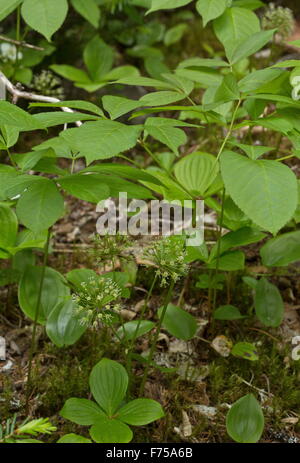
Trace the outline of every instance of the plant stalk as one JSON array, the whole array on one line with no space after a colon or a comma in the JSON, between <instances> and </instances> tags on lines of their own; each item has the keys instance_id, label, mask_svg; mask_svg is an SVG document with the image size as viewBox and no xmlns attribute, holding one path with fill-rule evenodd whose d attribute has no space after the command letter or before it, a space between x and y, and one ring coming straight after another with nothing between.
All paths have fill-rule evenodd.
<instances>
[{"instance_id":1,"label":"plant stalk","mask_svg":"<svg viewBox=\"0 0 300 463\"><path fill-rule=\"evenodd\" d=\"M161 329L164 319L168 305L170 302L175 283L175 281L172 281L169 288L165 301L163 309L160 317L159 320L154 338L152 343L147 361L147 365L145 369L140 387L139 396L143 395L146 381L147 380L149 371L156 348L156 346Z\"/></svg>"},{"instance_id":2,"label":"plant stalk","mask_svg":"<svg viewBox=\"0 0 300 463\"><path fill-rule=\"evenodd\" d=\"M38 320L40 311L42 294L43 287L45 276L46 267L48 258L50 240L51 230L48 230L47 238L44 249L44 253L43 264L41 274L39 289L36 307L31 343L29 355L28 370L26 389L26 404L25 406L27 415L28 413L29 402L30 396L30 391L32 379L32 368L33 356L35 352L36 348L36 336Z\"/></svg>"}]
</instances>

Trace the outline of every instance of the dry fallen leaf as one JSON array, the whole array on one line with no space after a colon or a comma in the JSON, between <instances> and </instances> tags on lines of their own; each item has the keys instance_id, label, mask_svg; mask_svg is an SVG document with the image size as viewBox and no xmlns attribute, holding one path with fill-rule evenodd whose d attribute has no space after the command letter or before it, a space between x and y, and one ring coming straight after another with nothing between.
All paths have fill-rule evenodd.
<instances>
[{"instance_id":1,"label":"dry fallen leaf","mask_svg":"<svg viewBox=\"0 0 300 463\"><path fill-rule=\"evenodd\" d=\"M223 335L219 335L212 341L211 345L214 349L216 351L223 357L228 357L230 354L233 345L230 339Z\"/></svg>"}]
</instances>

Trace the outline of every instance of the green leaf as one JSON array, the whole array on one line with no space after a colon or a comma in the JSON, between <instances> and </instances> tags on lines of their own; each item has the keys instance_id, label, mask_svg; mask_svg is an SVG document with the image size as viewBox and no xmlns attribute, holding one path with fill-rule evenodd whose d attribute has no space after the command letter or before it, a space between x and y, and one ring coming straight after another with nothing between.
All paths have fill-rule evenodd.
<instances>
[{"instance_id":1,"label":"green leaf","mask_svg":"<svg viewBox=\"0 0 300 463\"><path fill-rule=\"evenodd\" d=\"M231 63L234 64L243 59L257 52L272 39L274 32L275 34L275 29L271 30L263 31L258 32L245 39L242 43L238 44L234 50L231 57Z\"/></svg>"},{"instance_id":2,"label":"green leaf","mask_svg":"<svg viewBox=\"0 0 300 463\"><path fill-rule=\"evenodd\" d=\"M82 17L88 21L96 28L99 26L100 15L100 11L99 7L95 1L96 0L71 0L71 3L73 7Z\"/></svg>"},{"instance_id":3,"label":"green leaf","mask_svg":"<svg viewBox=\"0 0 300 463\"><path fill-rule=\"evenodd\" d=\"M222 103L230 101L237 100L240 98L240 94L237 82L235 77L234 74L230 73L225 76L216 91L214 97L214 102L218 102Z\"/></svg>"},{"instance_id":4,"label":"green leaf","mask_svg":"<svg viewBox=\"0 0 300 463\"><path fill-rule=\"evenodd\" d=\"M64 302L69 297L70 293L69 289L64 278L60 273L49 267L46 267L44 282L43 284L38 323L45 324L46 321L52 310L60 303ZM30 319L35 320L35 315L41 278L42 268L40 267L27 267L23 275L19 284L18 293L19 303L22 310Z\"/></svg>"},{"instance_id":5,"label":"green leaf","mask_svg":"<svg viewBox=\"0 0 300 463\"><path fill-rule=\"evenodd\" d=\"M122 326L118 328L117 333L118 334L120 338L124 338L128 340L130 340L134 338L136 332L137 326L138 325L140 326L139 327L137 331L136 337L138 337L142 336L147 333L153 329L155 325L152 321L146 320L141 320L139 321L135 320L126 323Z\"/></svg>"},{"instance_id":6,"label":"green leaf","mask_svg":"<svg viewBox=\"0 0 300 463\"><path fill-rule=\"evenodd\" d=\"M96 174L76 174L60 178L58 181L62 188L72 195L80 199L91 202L97 204L100 200L107 199L110 194L110 190L108 184L103 183L103 175L102 177ZM108 182L110 177L107 177Z\"/></svg>"},{"instance_id":7,"label":"green leaf","mask_svg":"<svg viewBox=\"0 0 300 463\"><path fill-rule=\"evenodd\" d=\"M108 112L112 120L116 119L138 107L142 106L139 101L129 99L122 97L117 96L105 95L102 99L104 109Z\"/></svg>"},{"instance_id":8,"label":"green leaf","mask_svg":"<svg viewBox=\"0 0 300 463\"><path fill-rule=\"evenodd\" d=\"M140 98L139 103L140 101L139 106L152 106L165 105L179 101L180 101L186 98L186 96L177 92L173 91L157 91L159 92L155 92L149 93Z\"/></svg>"},{"instance_id":9,"label":"green leaf","mask_svg":"<svg viewBox=\"0 0 300 463\"><path fill-rule=\"evenodd\" d=\"M164 412L161 406L157 401L149 399L141 399L143 398L131 401L121 408L118 412L117 418L121 421L134 426L139 426L148 424L161 418L164 416Z\"/></svg>"},{"instance_id":10,"label":"green leaf","mask_svg":"<svg viewBox=\"0 0 300 463\"><path fill-rule=\"evenodd\" d=\"M257 90L265 84L267 84L271 81L282 75L282 71L278 69L267 68L267 69L258 70L251 72L244 77L238 82L238 86L241 92L252 92Z\"/></svg>"},{"instance_id":11,"label":"green leaf","mask_svg":"<svg viewBox=\"0 0 300 463\"><path fill-rule=\"evenodd\" d=\"M162 326L172 335L179 339L182 339L186 341L193 338L197 330L197 323L194 317L190 314L184 310L172 304L169 304L166 311ZM160 317L162 313L163 308L161 307L158 311L158 316Z\"/></svg>"},{"instance_id":12,"label":"green leaf","mask_svg":"<svg viewBox=\"0 0 300 463\"><path fill-rule=\"evenodd\" d=\"M180 62L177 69L181 69L191 67L228 67L229 63L218 58L203 58L194 57L186 59Z\"/></svg>"},{"instance_id":13,"label":"green leaf","mask_svg":"<svg viewBox=\"0 0 300 463\"><path fill-rule=\"evenodd\" d=\"M196 8L199 14L202 16L203 20L203 26L205 27L209 21L218 17L222 15L227 7L229 2L226 0L198 0L196 3Z\"/></svg>"},{"instance_id":14,"label":"green leaf","mask_svg":"<svg viewBox=\"0 0 300 463\"><path fill-rule=\"evenodd\" d=\"M224 305L219 307L215 310L213 314L213 318L217 320L236 320L246 318L240 312L238 308L232 305Z\"/></svg>"},{"instance_id":15,"label":"green leaf","mask_svg":"<svg viewBox=\"0 0 300 463\"><path fill-rule=\"evenodd\" d=\"M240 443L256 443L261 437L264 427L264 416L260 405L252 394L247 394L235 402L231 407L226 418L226 423L227 431L231 438Z\"/></svg>"},{"instance_id":16,"label":"green leaf","mask_svg":"<svg viewBox=\"0 0 300 463\"><path fill-rule=\"evenodd\" d=\"M152 0L150 10L147 11L147 14L160 10L173 9L181 7L191 3L192 0L164 0L163 4L161 0Z\"/></svg>"},{"instance_id":17,"label":"green leaf","mask_svg":"<svg viewBox=\"0 0 300 463\"><path fill-rule=\"evenodd\" d=\"M102 109L100 108L96 105L88 101L74 100L69 100L65 101L62 101L54 103L44 103L40 102L30 103L29 107L67 107L75 109L79 109L85 111L91 112L98 115L99 116L104 116Z\"/></svg>"},{"instance_id":18,"label":"green leaf","mask_svg":"<svg viewBox=\"0 0 300 463\"><path fill-rule=\"evenodd\" d=\"M23 0L0 0L0 21L2 21L4 19L11 13L15 10L22 1Z\"/></svg>"},{"instance_id":19,"label":"green leaf","mask_svg":"<svg viewBox=\"0 0 300 463\"><path fill-rule=\"evenodd\" d=\"M232 251L224 254L219 258L219 264L218 266L219 270L226 271L236 271L244 269L245 263L245 254L241 251ZM217 259L214 259L206 266L211 269L215 269L217 266Z\"/></svg>"},{"instance_id":20,"label":"green leaf","mask_svg":"<svg viewBox=\"0 0 300 463\"><path fill-rule=\"evenodd\" d=\"M101 80L101 78L111 70L113 64L114 58L114 50L102 40L99 36L95 36L87 45L84 50L83 58L86 66L93 81L97 82Z\"/></svg>"},{"instance_id":21,"label":"green leaf","mask_svg":"<svg viewBox=\"0 0 300 463\"><path fill-rule=\"evenodd\" d=\"M72 345L79 339L86 330L87 327L81 324L79 319L75 315L75 305L72 299L64 303L58 304L51 312L47 320L46 329L47 334L51 340L56 346L61 348Z\"/></svg>"},{"instance_id":22,"label":"green leaf","mask_svg":"<svg viewBox=\"0 0 300 463\"><path fill-rule=\"evenodd\" d=\"M33 29L37 31L45 37L49 42L52 36L62 25L67 15L68 9L68 4L67 0L24 0L21 10L22 16L25 22Z\"/></svg>"},{"instance_id":23,"label":"green leaf","mask_svg":"<svg viewBox=\"0 0 300 463\"><path fill-rule=\"evenodd\" d=\"M80 425L92 425L96 423L100 419L105 416L104 413L96 403L90 400L74 398L69 398L65 403L60 413L62 417Z\"/></svg>"},{"instance_id":24,"label":"green leaf","mask_svg":"<svg viewBox=\"0 0 300 463\"><path fill-rule=\"evenodd\" d=\"M106 159L117 155L135 146L142 129L140 125L128 126L115 121L103 120L104 121L91 122L87 122L80 127L66 130L61 133L60 136L70 147L73 152L76 153L80 152L81 156L85 156L88 164L99 159Z\"/></svg>"},{"instance_id":25,"label":"green leaf","mask_svg":"<svg viewBox=\"0 0 300 463\"><path fill-rule=\"evenodd\" d=\"M92 441L91 440L79 435L72 433L68 433L70 434L66 434L60 438L57 442L62 444L69 443L79 444L84 443L92 443Z\"/></svg>"},{"instance_id":26,"label":"green leaf","mask_svg":"<svg viewBox=\"0 0 300 463\"><path fill-rule=\"evenodd\" d=\"M187 24L183 23L172 27L167 31L164 37L164 45L169 46L180 41L184 34L188 28Z\"/></svg>"},{"instance_id":27,"label":"green leaf","mask_svg":"<svg viewBox=\"0 0 300 463\"><path fill-rule=\"evenodd\" d=\"M124 178L135 180L142 180L151 182L158 185L162 185L162 183L155 177L148 172L140 168L139 169L129 166L123 164L111 163L102 163L95 165L91 166L81 171L82 172L101 172L105 174L112 174L117 175Z\"/></svg>"},{"instance_id":28,"label":"green leaf","mask_svg":"<svg viewBox=\"0 0 300 463\"><path fill-rule=\"evenodd\" d=\"M44 125L38 121L31 115L17 106L6 101L0 101L0 126L5 125L16 127L21 131L28 131L40 129L44 129Z\"/></svg>"},{"instance_id":29,"label":"green leaf","mask_svg":"<svg viewBox=\"0 0 300 463\"><path fill-rule=\"evenodd\" d=\"M176 163L174 170L177 180L189 191L194 195L199 196L204 196L206 191L216 178L219 170L219 165L216 161L216 158L211 154L203 152L193 152Z\"/></svg>"},{"instance_id":30,"label":"green leaf","mask_svg":"<svg viewBox=\"0 0 300 463\"><path fill-rule=\"evenodd\" d=\"M268 152L275 150L275 148L267 146L246 145L241 143L233 142L232 145L239 148L245 152L249 158L255 160L259 158L259 157Z\"/></svg>"},{"instance_id":31,"label":"green leaf","mask_svg":"<svg viewBox=\"0 0 300 463\"><path fill-rule=\"evenodd\" d=\"M64 201L55 184L49 179L44 178L40 181L36 181L31 184L18 201L16 211L18 217L21 223L34 232L38 232L47 229L55 223L64 213Z\"/></svg>"},{"instance_id":32,"label":"green leaf","mask_svg":"<svg viewBox=\"0 0 300 463\"><path fill-rule=\"evenodd\" d=\"M174 86L170 84L160 80L154 79L148 77L136 76L132 76L128 77L124 77L118 78L118 80L114 83L120 84L136 86L140 86L151 87L159 89L162 89L173 90Z\"/></svg>"},{"instance_id":33,"label":"green leaf","mask_svg":"<svg viewBox=\"0 0 300 463\"><path fill-rule=\"evenodd\" d=\"M131 441L133 437L133 434L130 428L125 424L118 420L114 419L110 419L106 417L104 417L92 426L90 430L90 434L93 440L98 443L127 443Z\"/></svg>"},{"instance_id":34,"label":"green leaf","mask_svg":"<svg viewBox=\"0 0 300 463\"><path fill-rule=\"evenodd\" d=\"M242 211L255 223L264 229L274 234L290 220L296 210L298 198L297 181L293 172L286 166L277 161L265 160L252 160L230 151L224 151L221 157L221 170L224 183L227 190L233 200Z\"/></svg>"},{"instance_id":35,"label":"green leaf","mask_svg":"<svg viewBox=\"0 0 300 463\"><path fill-rule=\"evenodd\" d=\"M128 376L124 367L117 362L104 358L94 366L90 375L90 385L91 391L96 401L109 416L113 416L125 396L128 384Z\"/></svg>"},{"instance_id":36,"label":"green leaf","mask_svg":"<svg viewBox=\"0 0 300 463\"><path fill-rule=\"evenodd\" d=\"M66 274L66 276L67 280L73 284L77 289L81 289L81 283L83 282L88 283L90 279L94 279L98 277L95 271L90 269L83 268L81 269L76 269L72 270Z\"/></svg>"},{"instance_id":37,"label":"green leaf","mask_svg":"<svg viewBox=\"0 0 300 463\"><path fill-rule=\"evenodd\" d=\"M50 69L61 76L72 81L76 82L91 83L91 82L86 72L80 69L73 67L75 66L65 65L54 64L50 66Z\"/></svg>"},{"instance_id":38,"label":"green leaf","mask_svg":"<svg viewBox=\"0 0 300 463\"><path fill-rule=\"evenodd\" d=\"M221 16L214 20L214 29L217 37L224 46L227 58L231 63L235 51L238 45L256 33L260 31L260 26L258 17L251 11L243 8L235 7L227 8Z\"/></svg>"},{"instance_id":39,"label":"green leaf","mask_svg":"<svg viewBox=\"0 0 300 463\"><path fill-rule=\"evenodd\" d=\"M98 116L76 112L65 112L57 111L59 112L52 111L54 112L44 112L37 114L33 116L37 121L45 127L50 127L67 124L74 123L78 121L93 120L98 120L99 118Z\"/></svg>"},{"instance_id":40,"label":"green leaf","mask_svg":"<svg viewBox=\"0 0 300 463\"><path fill-rule=\"evenodd\" d=\"M230 353L236 357L238 357L252 361L256 361L259 359L256 347L252 344L247 342L239 342L234 345Z\"/></svg>"},{"instance_id":41,"label":"green leaf","mask_svg":"<svg viewBox=\"0 0 300 463\"><path fill-rule=\"evenodd\" d=\"M145 127L147 133L157 140L169 147L177 156L179 155L178 148L182 145L186 143L187 139L186 134L182 130L175 127L170 122L170 120L157 117L159 118L148 118L146 122ZM176 121L173 121L173 124L176 125Z\"/></svg>"},{"instance_id":42,"label":"green leaf","mask_svg":"<svg viewBox=\"0 0 300 463\"><path fill-rule=\"evenodd\" d=\"M256 286L255 297L255 308L256 314L260 321L266 326L274 327L278 327L281 323L283 319L284 307L281 295L277 287L271 283L265 278L261 278L258 282Z\"/></svg>"},{"instance_id":43,"label":"green leaf","mask_svg":"<svg viewBox=\"0 0 300 463\"><path fill-rule=\"evenodd\" d=\"M3 203L0 203L0 248L5 250L9 247L15 246L17 236L18 226L18 221L16 215L12 209L7 205Z\"/></svg>"},{"instance_id":44,"label":"green leaf","mask_svg":"<svg viewBox=\"0 0 300 463\"><path fill-rule=\"evenodd\" d=\"M286 266L291 263L296 262L300 260L300 230L292 232L283 234L275 238L271 239L260 249L260 253L262 260L263 265L268 266L276 266L274 267Z\"/></svg>"},{"instance_id":45,"label":"green leaf","mask_svg":"<svg viewBox=\"0 0 300 463\"><path fill-rule=\"evenodd\" d=\"M243 246L260 241L267 235L254 228L248 227L243 227L237 230L227 233L221 237L219 245L217 243L212 247L210 255L210 260L214 259L217 254L219 249L220 254L222 254L228 250L235 247Z\"/></svg>"}]
</instances>

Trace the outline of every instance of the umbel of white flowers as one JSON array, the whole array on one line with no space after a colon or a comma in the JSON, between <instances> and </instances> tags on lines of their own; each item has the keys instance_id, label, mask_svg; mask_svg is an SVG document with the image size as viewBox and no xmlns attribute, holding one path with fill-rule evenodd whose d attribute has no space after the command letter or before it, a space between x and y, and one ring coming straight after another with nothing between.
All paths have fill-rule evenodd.
<instances>
[{"instance_id":1,"label":"umbel of white flowers","mask_svg":"<svg viewBox=\"0 0 300 463\"><path fill-rule=\"evenodd\" d=\"M80 319L80 323L93 329L98 329L102 323L103 324L109 325L112 321L114 313L120 312L121 306L119 302L121 296L121 289L119 285L110 278L100 277L90 278L88 282L82 282L80 288L72 297L76 304L75 315Z\"/></svg>"},{"instance_id":2,"label":"umbel of white flowers","mask_svg":"<svg viewBox=\"0 0 300 463\"><path fill-rule=\"evenodd\" d=\"M156 274L161 280L161 286L165 286L169 283L169 279L175 282L183 276L187 274L188 266L186 262L185 263L186 251L185 240L181 237L173 237L164 238L154 243L148 247L144 254L144 257L151 261L157 268Z\"/></svg>"}]
</instances>

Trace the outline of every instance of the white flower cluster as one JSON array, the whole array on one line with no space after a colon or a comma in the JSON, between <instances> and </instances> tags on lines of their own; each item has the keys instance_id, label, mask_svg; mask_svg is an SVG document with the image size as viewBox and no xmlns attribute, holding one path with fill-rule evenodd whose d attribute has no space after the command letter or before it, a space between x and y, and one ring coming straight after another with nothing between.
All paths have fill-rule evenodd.
<instances>
[{"instance_id":1,"label":"white flower cluster","mask_svg":"<svg viewBox=\"0 0 300 463\"><path fill-rule=\"evenodd\" d=\"M80 290L72 296L76 304L75 314L80 320L81 324L89 327L93 329L98 329L101 324L105 324L109 325L112 321L114 313L119 312L121 308L119 301L121 297L121 289L119 285L110 278L99 277L97 278L92 278L87 282L82 282Z\"/></svg>"},{"instance_id":2,"label":"white flower cluster","mask_svg":"<svg viewBox=\"0 0 300 463\"><path fill-rule=\"evenodd\" d=\"M23 56L22 52L17 50L17 47L13 44L7 43L5 42L0 44L0 53L1 59L5 62L14 62L18 59L19 60L21 60Z\"/></svg>"},{"instance_id":3,"label":"white flower cluster","mask_svg":"<svg viewBox=\"0 0 300 463\"><path fill-rule=\"evenodd\" d=\"M102 236L98 235L94 235L94 255L98 265L102 265L106 263L112 263L115 259L124 258L128 257L124 253L125 249L130 246L130 241L127 235L115 234L117 235L104 235Z\"/></svg>"},{"instance_id":4,"label":"white flower cluster","mask_svg":"<svg viewBox=\"0 0 300 463\"><path fill-rule=\"evenodd\" d=\"M281 6L276 7L274 3L270 3L262 19L262 27L265 29L277 29L276 34L281 40L285 40L292 34L295 24L292 10Z\"/></svg>"},{"instance_id":5,"label":"white flower cluster","mask_svg":"<svg viewBox=\"0 0 300 463\"><path fill-rule=\"evenodd\" d=\"M153 263L157 267L156 274L161 280L161 286L166 286L171 279L175 282L183 276L187 274L188 266L185 262L186 253L185 240L177 237L168 237L154 243L145 251L144 256Z\"/></svg>"},{"instance_id":6,"label":"white flower cluster","mask_svg":"<svg viewBox=\"0 0 300 463\"><path fill-rule=\"evenodd\" d=\"M50 96L63 100L64 98L64 92L61 79L53 74L50 70L42 70L40 74L38 74L33 77L33 81L31 87L38 93L43 95Z\"/></svg>"}]
</instances>

